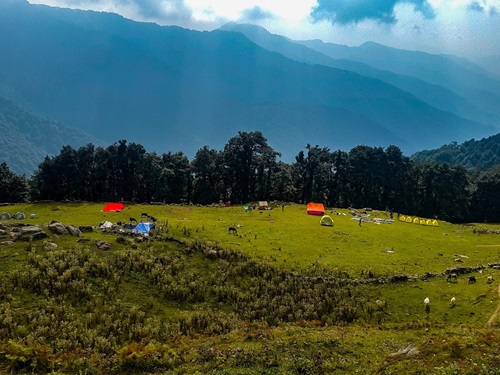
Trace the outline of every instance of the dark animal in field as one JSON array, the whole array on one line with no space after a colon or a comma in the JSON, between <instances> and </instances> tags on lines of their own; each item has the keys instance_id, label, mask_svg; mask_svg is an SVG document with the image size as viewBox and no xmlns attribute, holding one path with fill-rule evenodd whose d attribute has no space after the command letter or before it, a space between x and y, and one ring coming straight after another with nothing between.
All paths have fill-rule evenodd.
<instances>
[{"instance_id":1,"label":"dark animal in field","mask_svg":"<svg viewBox=\"0 0 500 375\"><path fill-rule=\"evenodd\" d=\"M148 216L148 217L152 222L156 222L158 220L153 216Z\"/></svg>"},{"instance_id":2,"label":"dark animal in field","mask_svg":"<svg viewBox=\"0 0 500 375\"><path fill-rule=\"evenodd\" d=\"M116 224L119 226L122 226L124 224L120 221L119 220Z\"/></svg>"},{"instance_id":3,"label":"dark animal in field","mask_svg":"<svg viewBox=\"0 0 500 375\"><path fill-rule=\"evenodd\" d=\"M229 227L228 230L228 234L232 234L230 233L236 234L238 233L236 228L234 227Z\"/></svg>"},{"instance_id":4,"label":"dark animal in field","mask_svg":"<svg viewBox=\"0 0 500 375\"><path fill-rule=\"evenodd\" d=\"M143 212L142 214L141 212L141 217L149 217L149 215L147 213Z\"/></svg>"},{"instance_id":5,"label":"dark animal in field","mask_svg":"<svg viewBox=\"0 0 500 375\"><path fill-rule=\"evenodd\" d=\"M135 218L131 217L129 219L130 222L137 222L137 220Z\"/></svg>"},{"instance_id":6,"label":"dark animal in field","mask_svg":"<svg viewBox=\"0 0 500 375\"><path fill-rule=\"evenodd\" d=\"M471 284L475 283L476 281L476 277L474 276L470 276L468 280L468 283Z\"/></svg>"},{"instance_id":7,"label":"dark animal in field","mask_svg":"<svg viewBox=\"0 0 500 375\"><path fill-rule=\"evenodd\" d=\"M458 275L455 273L452 273L448 274L447 278L447 282L451 282L452 280L456 282L457 282Z\"/></svg>"}]
</instances>

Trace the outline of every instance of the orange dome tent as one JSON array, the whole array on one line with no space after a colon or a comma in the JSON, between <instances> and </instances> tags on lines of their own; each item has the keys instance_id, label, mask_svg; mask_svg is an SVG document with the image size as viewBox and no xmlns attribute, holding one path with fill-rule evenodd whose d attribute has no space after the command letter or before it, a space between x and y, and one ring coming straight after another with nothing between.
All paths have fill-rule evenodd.
<instances>
[{"instance_id":1,"label":"orange dome tent","mask_svg":"<svg viewBox=\"0 0 500 375\"><path fill-rule=\"evenodd\" d=\"M307 206L307 213L311 215L324 215L325 211L324 205L322 203L318 203L310 202Z\"/></svg>"}]
</instances>

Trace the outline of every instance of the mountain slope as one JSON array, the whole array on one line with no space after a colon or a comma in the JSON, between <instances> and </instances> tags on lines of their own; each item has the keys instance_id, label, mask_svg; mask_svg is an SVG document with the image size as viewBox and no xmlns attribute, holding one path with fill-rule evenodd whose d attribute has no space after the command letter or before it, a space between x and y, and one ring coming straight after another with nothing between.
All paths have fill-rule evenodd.
<instances>
[{"instance_id":1,"label":"mountain slope","mask_svg":"<svg viewBox=\"0 0 500 375\"><path fill-rule=\"evenodd\" d=\"M494 56L479 57L477 58L476 63L497 76L500 77L500 55L492 55Z\"/></svg>"},{"instance_id":2,"label":"mountain slope","mask_svg":"<svg viewBox=\"0 0 500 375\"><path fill-rule=\"evenodd\" d=\"M479 140L472 139L461 144L453 143L445 145L437 149L431 150L426 150L415 153L411 158L418 162L446 162L452 164L456 164L471 168L489 168L496 165L500 165L500 132L499 134Z\"/></svg>"},{"instance_id":3,"label":"mountain slope","mask_svg":"<svg viewBox=\"0 0 500 375\"><path fill-rule=\"evenodd\" d=\"M123 139L143 144L147 149L157 151L183 151L192 156L202 146L220 147L238 131L261 130L268 138L270 143L289 160L307 143L317 143L332 148L348 148L360 143L384 146L396 144L409 153L425 148L436 147L445 143L490 135L495 132L494 128L439 110L390 84L349 71L297 62L256 45L241 34L220 31L204 32L134 22L113 14L79 11L38 6L18 2L16 6L4 6L0 15L0 55L9 57L0 61L0 82L36 110L94 135L108 142ZM284 143L285 149L277 147L285 138L293 141Z\"/></svg>"},{"instance_id":4,"label":"mountain slope","mask_svg":"<svg viewBox=\"0 0 500 375\"><path fill-rule=\"evenodd\" d=\"M0 96L0 135L0 162L6 162L11 170L16 173L29 175L36 170L38 164L42 162L46 155L57 155L63 145L70 145L77 147L90 143L97 145L103 143L79 130L71 128L48 118L40 116L7 99Z\"/></svg>"},{"instance_id":5,"label":"mountain slope","mask_svg":"<svg viewBox=\"0 0 500 375\"><path fill-rule=\"evenodd\" d=\"M480 109L497 117L500 116L500 79L493 74L468 61L445 55L434 55L422 52L400 50L371 42L367 42L358 47L347 47L315 40L311 41L300 41L300 43L335 59L346 59L366 64L375 68L392 72L401 75L405 75L420 79L426 82L443 87L463 97L472 104Z\"/></svg>"}]
</instances>

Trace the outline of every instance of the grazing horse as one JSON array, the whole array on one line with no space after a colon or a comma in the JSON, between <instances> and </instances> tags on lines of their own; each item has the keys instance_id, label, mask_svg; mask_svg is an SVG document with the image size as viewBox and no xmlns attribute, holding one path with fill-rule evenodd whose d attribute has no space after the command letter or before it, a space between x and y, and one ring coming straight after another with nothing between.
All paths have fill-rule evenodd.
<instances>
[{"instance_id":1,"label":"grazing horse","mask_svg":"<svg viewBox=\"0 0 500 375\"><path fill-rule=\"evenodd\" d=\"M448 274L447 278L447 282L451 282L452 280L456 282L457 282L458 275L455 273L452 273Z\"/></svg>"},{"instance_id":2,"label":"grazing horse","mask_svg":"<svg viewBox=\"0 0 500 375\"><path fill-rule=\"evenodd\" d=\"M137 222L137 220L135 218L131 217L129 219L130 222Z\"/></svg>"},{"instance_id":3,"label":"grazing horse","mask_svg":"<svg viewBox=\"0 0 500 375\"><path fill-rule=\"evenodd\" d=\"M232 233L236 235L238 234L237 231L238 230L234 227L229 227L228 230L228 234Z\"/></svg>"},{"instance_id":4,"label":"grazing horse","mask_svg":"<svg viewBox=\"0 0 500 375\"><path fill-rule=\"evenodd\" d=\"M472 284L476 282L476 277L474 276L470 276L468 280L468 284Z\"/></svg>"}]
</instances>

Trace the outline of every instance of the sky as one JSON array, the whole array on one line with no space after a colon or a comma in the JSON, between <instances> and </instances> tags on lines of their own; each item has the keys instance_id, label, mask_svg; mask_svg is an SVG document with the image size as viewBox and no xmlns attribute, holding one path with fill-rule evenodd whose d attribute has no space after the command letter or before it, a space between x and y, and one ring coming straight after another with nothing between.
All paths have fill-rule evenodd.
<instances>
[{"instance_id":1,"label":"sky","mask_svg":"<svg viewBox=\"0 0 500 375\"><path fill-rule=\"evenodd\" d=\"M124 17L138 21L154 22L163 25L175 25L196 30L213 30L228 22L251 23L262 26L272 33L283 35L294 40L320 39L326 42L355 46L371 41L402 49L453 54L473 59L485 56L500 55L500 0L27 0L33 4L43 4L53 6L118 13Z\"/></svg>"}]
</instances>

